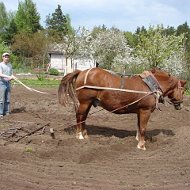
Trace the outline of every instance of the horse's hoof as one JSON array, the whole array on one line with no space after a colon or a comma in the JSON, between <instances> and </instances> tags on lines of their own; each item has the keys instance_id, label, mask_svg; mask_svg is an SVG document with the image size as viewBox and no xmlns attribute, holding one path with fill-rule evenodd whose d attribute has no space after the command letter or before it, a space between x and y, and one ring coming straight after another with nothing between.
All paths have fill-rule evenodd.
<instances>
[{"instance_id":1,"label":"horse's hoof","mask_svg":"<svg viewBox=\"0 0 190 190\"><path fill-rule=\"evenodd\" d=\"M86 139L88 139L88 136L86 128L83 132L83 137Z\"/></svg>"},{"instance_id":2,"label":"horse's hoof","mask_svg":"<svg viewBox=\"0 0 190 190\"><path fill-rule=\"evenodd\" d=\"M84 137L84 139L88 139L89 138L87 134L85 134Z\"/></svg>"},{"instance_id":3,"label":"horse's hoof","mask_svg":"<svg viewBox=\"0 0 190 190\"><path fill-rule=\"evenodd\" d=\"M79 140L83 140L84 138L81 134L79 137Z\"/></svg>"},{"instance_id":4,"label":"horse's hoof","mask_svg":"<svg viewBox=\"0 0 190 190\"><path fill-rule=\"evenodd\" d=\"M142 146L138 145L137 144L137 148L141 150L144 150L145 152L146 148L145 145L140 145Z\"/></svg>"},{"instance_id":5,"label":"horse's hoof","mask_svg":"<svg viewBox=\"0 0 190 190\"><path fill-rule=\"evenodd\" d=\"M76 136L77 139L81 140L85 139L84 138L82 134L82 132L79 132Z\"/></svg>"},{"instance_id":6,"label":"horse's hoof","mask_svg":"<svg viewBox=\"0 0 190 190\"><path fill-rule=\"evenodd\" d=\"M136 140L139 142L140 139L139 136L136 136Z\"/></svg>"}]
</instances>

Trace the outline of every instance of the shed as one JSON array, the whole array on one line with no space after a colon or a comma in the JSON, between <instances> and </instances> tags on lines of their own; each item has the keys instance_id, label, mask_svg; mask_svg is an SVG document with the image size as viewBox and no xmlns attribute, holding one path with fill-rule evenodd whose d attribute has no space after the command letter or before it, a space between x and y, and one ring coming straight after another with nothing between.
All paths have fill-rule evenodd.
<instances>
[{"instance_id":1,"label":"shed","mask_svg":"<svg viewBox=\"0 0 190 190\"><path fill-rule=\"evenodd\" d=\"M50 59L49 68L53 68L57 69L57 70L65 75L68 73L72 72L77 69L82 70L88 69L91 68L96 67L96 61L93 59L88 58L84 58L68 59L66 61L66 58L62 52L58 51L49 51L48 53L50 57Z\"/></svg>"}]
</instances>

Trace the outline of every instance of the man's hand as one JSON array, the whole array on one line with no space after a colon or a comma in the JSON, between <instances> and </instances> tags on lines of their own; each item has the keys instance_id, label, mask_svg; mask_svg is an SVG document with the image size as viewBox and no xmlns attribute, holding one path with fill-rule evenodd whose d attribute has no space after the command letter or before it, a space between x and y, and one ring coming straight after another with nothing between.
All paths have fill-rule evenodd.
<instances>
[{"instance_id":1,"label":"man's hand","mask_svg":"<svg viewBox=\"0 0 190 190\"><path fill-rule=\"evenodd\" d=\"M17 78L13 75L10 76L3 74L0 73L0 77L1 77L5 78L3 79L7 81L14 80Z\"/></svg>"},{"instance_id":2,"label":"man's hand","mask_svg":"<svg viewBox=\"0 0 190 190\"><path fill-rule=\"evenodd\" d=\"M7 81L15 80L17 78L13 75L9 76L7 76L7 77L3 79Z\"/></svg>"},{"instance_id":3,"label":"man's hand","mask_svg":"<svg viewBox=\"0 0 190 190\"><path fill-rule=\"evenodd\" d=\"M11 75L10 78L10 80L15 80L17 78L13 75Z\"/></svg>"}]
</instances>

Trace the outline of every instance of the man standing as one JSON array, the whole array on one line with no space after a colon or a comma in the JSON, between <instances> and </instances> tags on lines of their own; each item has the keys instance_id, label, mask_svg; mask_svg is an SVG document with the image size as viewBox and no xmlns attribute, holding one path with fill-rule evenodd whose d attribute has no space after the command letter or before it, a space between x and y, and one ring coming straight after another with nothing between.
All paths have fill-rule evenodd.
<instances>
[{"instance_id":1,"label":"man standing","mask_svg":"<svg viewBox=\"0 0 190 190\"><path fill-rule=\"evenodd\" d=\"M0 119L3 119L4 114L5 115L9 115L10 111L10 82L13 78L14 79L12 67L11 63L9 62L10 54L6 52L7 53L3 53L2 58L2 60L4 61L0 62Z\"/></svg>"}]
</instances>

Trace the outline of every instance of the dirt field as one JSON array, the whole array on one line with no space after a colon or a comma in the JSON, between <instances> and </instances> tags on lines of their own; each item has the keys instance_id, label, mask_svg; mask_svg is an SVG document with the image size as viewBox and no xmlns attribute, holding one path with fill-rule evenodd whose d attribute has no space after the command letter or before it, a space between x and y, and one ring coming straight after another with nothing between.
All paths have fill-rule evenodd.
<instances>
[{"instance_id":1,"label":"dirt field","mask_svg":"<svg viewBox=\"0 0 190 190\"><path fill-rule=\"evenodd\" d=\"M89 133L89 139L82 141L76 139L74 134L75 114L72 107L64 108L58 104L57 95L57 89L40 89L49 92L48 96L28 91L22 87L17 86L12 89L12 99L11 106L12 114L0 121L0 190L108 190L190 190L190 97L185 97L183 110L177 111L170 105L160 105L162 112L157 110L153 113L149 122L147 134L146 151L136 149L137 142L135 138L136 130L136 115L115 115L103 110L98 112L101 108L100 107L91 109L91 113L96 112L89 116L87 122L87 129ZM55 132L55 139L50 134L50 128L53 128Z\"/></svg>"}]
</instances>

